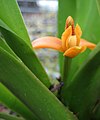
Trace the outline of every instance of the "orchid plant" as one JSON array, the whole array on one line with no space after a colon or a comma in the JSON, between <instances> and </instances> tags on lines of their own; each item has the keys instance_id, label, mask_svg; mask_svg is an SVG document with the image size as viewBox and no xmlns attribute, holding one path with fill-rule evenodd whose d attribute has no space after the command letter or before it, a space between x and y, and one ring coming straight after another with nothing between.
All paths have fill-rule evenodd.
<instances>
[{"instance_id":1,"label":"orchid plant","mask_svg":"<svg viewBox=\"0 0 100 120\"><path fill-rule=\"evenodd\" d=\"M100 9L99 11L100 5L99 0L86 0L82 1L78 0L58 0L59 4L58 11L58 34L59 38L50 36L39 38L31 42L28 34L18 5L16 0L0 0L0 103L4 105L19 115L17 116L8 114L5 112L0 112L0 119L9 120L100 120L100 58L100 45L99 41L100 35L100 15L99 17ZM41 48L50 48L59 51L59 58L60 74L61 78L55 80L57 84L52 84L50 79L37 56L34 51ZM78 24L75 27L73 17ZM89 14L87 11L89 8ZM64 24L65 24L65 31L64 28ZM83 34L81 33L83 29ZM83 7L80 5L84 5ZM68 17L66 20L67 15Z\"/></svg>"}]
</instances>

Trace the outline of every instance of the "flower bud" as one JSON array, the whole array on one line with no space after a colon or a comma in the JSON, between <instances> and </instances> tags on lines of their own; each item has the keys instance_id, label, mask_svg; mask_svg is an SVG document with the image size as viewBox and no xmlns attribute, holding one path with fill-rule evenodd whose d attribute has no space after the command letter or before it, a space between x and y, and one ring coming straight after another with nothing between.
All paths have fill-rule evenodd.
<instances>
[{"instance_id":1,"label":"flower bud","mask_svg":"<svg viewBox=\"0 0 100 120\"><path fill-rule=\"evenodd\" d=\"M75 35L74 28L74 21L72 17L70 15L66 20L65 29L66 29L70 26L72 26L72 35Z\"/></svg>"}]
</instances>

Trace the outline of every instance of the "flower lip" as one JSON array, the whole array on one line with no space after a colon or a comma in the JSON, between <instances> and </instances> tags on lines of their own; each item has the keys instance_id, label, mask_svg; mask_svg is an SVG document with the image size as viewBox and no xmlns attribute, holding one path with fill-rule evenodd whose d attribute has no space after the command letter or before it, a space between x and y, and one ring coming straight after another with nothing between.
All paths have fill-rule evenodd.
<instances>
[{"instance_id":1,"label":"flower lip","mask_svg":"<svg viewBox=\"0 0 100 120\"><path fill-rule=\"evenodd\" d=\"M86 50L86 46L76 46L72 47L65 51L63 55L66 56L71 57L69 58L74 58L76 56L80 53Z\"/></svg>"}]
</instances>

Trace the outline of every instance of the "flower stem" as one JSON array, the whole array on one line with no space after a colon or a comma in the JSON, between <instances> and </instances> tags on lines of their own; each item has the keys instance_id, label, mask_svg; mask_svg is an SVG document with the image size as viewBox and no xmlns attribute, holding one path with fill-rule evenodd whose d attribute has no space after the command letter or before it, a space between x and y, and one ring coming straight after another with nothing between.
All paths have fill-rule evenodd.
<instances>
[{"instance_id":1,"label":"flower stem","mask_svg":"<svg viewBox=\"0 0 100 120\"><path fill-rule=\"evenodd\" d=\"M62 76L61 81L62 81L64 85L60 90L58 96L59 94L58 98L63 102L64 102L62 98L64 90L64 88L66 88L68 84L68 76L70 71L71 63L72 59L68 57L65 56L63 62L64 60L62 70Z\"/></svg>"},{"instance_id":2,"label":"flower stem","mask_svg":"<svg viewBox=\"0 0 100 120\"><path fill-rule=\"evenodd\" d=\"M71 65L71 63L72 59L68 57L65 56L64 59L63 67L62 76L62 81L63 81L65 86L66 86L68 81L67 81L70 69Z\"/></svg>"}]
</instances>

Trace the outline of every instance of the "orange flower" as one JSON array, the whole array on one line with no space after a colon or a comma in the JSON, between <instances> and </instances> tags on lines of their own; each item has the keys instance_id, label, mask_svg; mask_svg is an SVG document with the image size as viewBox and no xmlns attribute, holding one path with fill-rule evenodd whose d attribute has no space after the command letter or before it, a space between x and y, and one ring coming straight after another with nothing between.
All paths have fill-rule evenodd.
<instances>
[{"instance_id":1,"label":"orange flower","mask_svg":"<svg viewBox=\"0 0 100 120\"><path fill-rule=\"evenodd\" d=\"M81 39L82 32L80 26L79 27L78 23L74 29L74 22L71 16L69 16L66 21L65 31L63 33L61 39L55 37L51 37L49 36L40 38L33 41L32 44L33 48L37 49L42 48L49 48L57 50L61 52L65 52L64 53L63 55L72 58L76 56L80 53L81 53L87 49L85 48L90 48L91 50L95 48L96 45L83 39Z\"/></svg>"}]
</instances>

